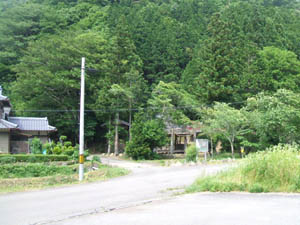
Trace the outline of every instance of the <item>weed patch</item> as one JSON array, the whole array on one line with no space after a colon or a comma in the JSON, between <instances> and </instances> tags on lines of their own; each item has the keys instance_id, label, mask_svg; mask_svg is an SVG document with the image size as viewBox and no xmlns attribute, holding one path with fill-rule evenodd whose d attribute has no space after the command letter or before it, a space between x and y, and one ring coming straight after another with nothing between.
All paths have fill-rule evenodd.
<instances>
[{"instance_id":1,"label":"weed patch","mask_svg":"<svg viewBox=\"0 0 300 225\"><path fill-rule=\"evenodd\" d=\"M79 184L78 177L78 173L77 171L78 165L72 165L68 167L72 172L71 174L67 173L68 174L58 174L50 176L40 177L11 178L0 178L0 193L3 193L21 191L32 190L64 185ZM87 183L92 182L99 181L121 176L128 175L129 171L125 169L116 167L112 167L104 165L98 163L98 170L91 170L90 168L92 167L91 163L85 163L85 172L84 179L83 183Z\"/></svg>"},{"instance_id":2,"label":"weed patch","mask_svg":"<svg viewBox=\"0 0 300 225\"><path fill-rule=\"evenodd\" d=\"M211 191L218 191L222 192L235 191L246 191L254 193L265 192L300 192L300 160L298 148L297 146L287 145L279 145L262 152L258 152L249 156L241 161L239 166L228 171L219 173L219 174L213 176L197 179L191 186L186 189L186 192Z\"/></svg>"}]
</instances>

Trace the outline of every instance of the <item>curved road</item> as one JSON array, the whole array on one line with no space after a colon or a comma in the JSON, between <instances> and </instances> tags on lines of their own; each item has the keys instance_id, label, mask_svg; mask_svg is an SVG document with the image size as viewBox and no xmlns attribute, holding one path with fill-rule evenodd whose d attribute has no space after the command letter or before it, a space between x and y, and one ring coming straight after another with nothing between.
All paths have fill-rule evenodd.
<instances>
[{"instance_id":1,"label":"curved road","mask_svg":"<svg viewBox=\"0 0 300 225\"><path fill-rule=\"evenodd\" d=\"M130 175L102 182L30 192L0 195L0 225L54 224L59 225L221 225L300 225L300 194L274 194L224 193L200 193L176 196L172 194L184 186L192 183L196 177L228 168L228 165L187 166L166 168L147 164L134 163L110 159L102 159L105 163L117 166L122 166L133 171Z\"/></svg>"},{"instance_id":2,"label":"curved road","mask_svg":"<svg viewBox=\"0 0 300 225\"><path fill-rule=\"evenodd\" d=\"M74 220L85 216L127 208L134 207L148 203L168 198L174 193L173 190L177 191L184 186L192 183L198 176L202 176L209 173L215 173L220 170L228 167L228 165L187 166L175 167L164 167L105 158L101 160L107 164L124 167L133 171L130 175L113 179L107 181L56 188L37 191L0 195L0 225L7 225L49 224L64 224ZM118 222L112 224L123 224Z\"/></svg>"}]
</instances>

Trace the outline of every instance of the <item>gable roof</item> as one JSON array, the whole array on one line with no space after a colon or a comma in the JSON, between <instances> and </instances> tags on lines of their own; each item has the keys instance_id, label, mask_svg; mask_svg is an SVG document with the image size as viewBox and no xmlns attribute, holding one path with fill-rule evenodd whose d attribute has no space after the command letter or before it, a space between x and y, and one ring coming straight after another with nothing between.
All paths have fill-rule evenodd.
<instances>
[{"instance_id":1,"label":"gable roof","mask_svg":"<svg viewBox=\"0 0 300 225\"><path fill-rule=\"evenodd\" d=\"M17 124L17 128L21 130L34 131L56 131L56 128L52 126L49 125L47 117L42 118L30 117L9 117L8 120L10 123Z\"/></svg>"},{"instance_id":2,"label":"gable roof","mask_svg":"<svg viewBox=\"0 0 300 225\"><path fill-rule=\"evenodd\" d=\"M10 129L17 128L18 125L2 119L0 119L0 129Z\"/></svg>"}]
</instances>

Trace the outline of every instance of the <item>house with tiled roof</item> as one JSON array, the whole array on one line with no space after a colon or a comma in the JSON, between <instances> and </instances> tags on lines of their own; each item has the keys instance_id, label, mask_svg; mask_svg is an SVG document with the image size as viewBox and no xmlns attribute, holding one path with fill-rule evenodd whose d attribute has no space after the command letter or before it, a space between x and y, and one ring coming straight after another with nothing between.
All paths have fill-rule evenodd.
<instances>
[{"instance_id":1,"label":"house with tiled roof","mask_svg":"<svg viewBox=\"0 0 300 225\"><path fill-rule=\"evenodd\" d=\"M30 153L29 143L32 138L37 137L44 143L48 141L49 137L49 134L56 131L55 127L49 125L47 117L40 118L38 117L11 117L11 104L9 98L3 95L1 85L0 88L0 153Z\"/></svg>"}]
</instances>

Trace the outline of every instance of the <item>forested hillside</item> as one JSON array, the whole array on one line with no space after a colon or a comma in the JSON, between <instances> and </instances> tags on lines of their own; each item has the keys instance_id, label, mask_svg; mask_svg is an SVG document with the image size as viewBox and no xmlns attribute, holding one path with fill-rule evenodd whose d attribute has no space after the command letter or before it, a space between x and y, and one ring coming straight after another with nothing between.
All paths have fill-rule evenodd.
<instances>
[{"instance_id":1,"label":"forested hillside","mask_svg":"<svg viewBox=\"0 0 300 225\"><path fill-rule=\"evenodd\" d=\"M274 99L283 99L283 95L292 100L300 93L300 2L295 0L109 0L0 0L0 82L13 104L14 114L26 116L48 116L51 124L57 127L59 132L77 142L79 111L80 67L81 57L86 57L86 139L88 143L101 142L104 138L113 139L113 122L117 117L130 123L136 113L140 111L144 118L153 119L156 113L167 119L180 124L188 123L192 120L200 120L205 117L201 112L202 107L211 107L215 101L228 103L236 109L255 110L264 115L263 106L272 102L267 97L276 93ZM257 140L264 136L255 137L250 133L246 143ZM281 142L278 137L272 137L263 143ZM265 133L272 132L280 135L274 124ZM127 140L127 131L120 129L121 139ZM295 102L290 104L284 101L284 105L296 107ZM257 125L266 124L262 119Z\"/></svg>"}]
</instances>

